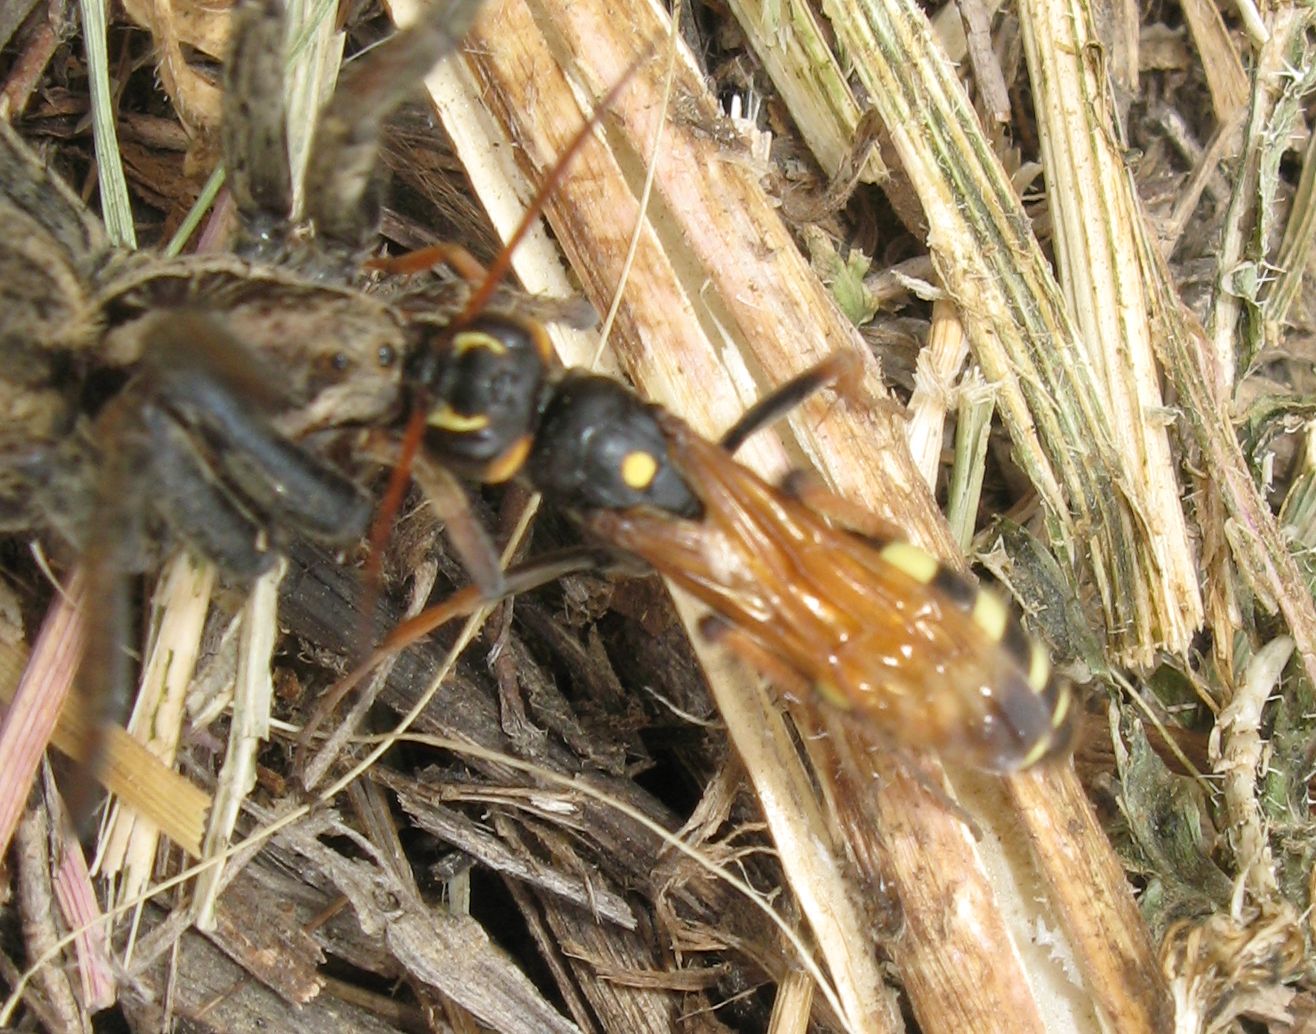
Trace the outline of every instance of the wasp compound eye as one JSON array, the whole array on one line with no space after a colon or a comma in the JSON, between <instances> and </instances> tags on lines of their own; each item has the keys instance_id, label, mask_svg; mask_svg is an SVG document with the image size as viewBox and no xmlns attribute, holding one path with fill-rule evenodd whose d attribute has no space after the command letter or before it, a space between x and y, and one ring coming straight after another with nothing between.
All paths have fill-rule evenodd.
<instances>
[{"instance_id":1,"label":"wasp compound eye","mask_svg":"<svg viewBox=\"0 0 1316 1034\"><path fill-rule=\"evenodd\" d=\"M699 502L669 460L666 440L657 420L658 409L641 401L622 384L596 375L572 373L559 384L541 418L528 474L535 487L561 504L580 509L626 509L643 506L676 516L696 516L701 511Z\"/></svg>"}]
</instances>

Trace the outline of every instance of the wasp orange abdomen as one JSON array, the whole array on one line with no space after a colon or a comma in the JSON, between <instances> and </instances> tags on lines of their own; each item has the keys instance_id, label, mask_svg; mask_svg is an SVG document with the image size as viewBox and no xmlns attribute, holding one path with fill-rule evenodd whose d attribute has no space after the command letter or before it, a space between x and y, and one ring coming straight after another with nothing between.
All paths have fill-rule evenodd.
<instances>
[{"instance_id":1,"label":"wasp orange abdomen","mask_svg":"<svg viewBox=\"0 0 1316 1034\"><path fill-rule=\"evenodd\" d=\"M901 541L882 544L874 544L878 558L908 576L909 599L920 602L935 613L936 631L929 630L921 641L923 653L910 650L905 667L910 678L922 677L922 696L930 714L928 724L930 736L948 758L991 771L1015 771L1069 750L1076 729L1071 686L1056 674L1045 649L1026 632L1016 612L990 590L983 589L916 546ZM858 658L861 668L872 664Z\"/></svg>"}]
</instances>

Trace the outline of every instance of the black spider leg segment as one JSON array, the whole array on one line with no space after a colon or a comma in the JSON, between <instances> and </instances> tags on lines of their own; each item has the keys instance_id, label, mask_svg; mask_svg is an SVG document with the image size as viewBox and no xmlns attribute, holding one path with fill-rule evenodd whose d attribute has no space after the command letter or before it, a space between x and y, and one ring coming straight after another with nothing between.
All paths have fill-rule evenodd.
<instances>
[{"instance_id":1,"label":"black spider leg segment","mask_svg":"<svg viewBox=\"0 0 1316 1034\"><path fill-rule=\"evenodd\" d=\"M259 522L226 491L209 468L207 458L175 415L151 402L142 403L137 417L149 449L152 486L150 505L197 555L211 559L226 575L239 582L249 582L268 571L275 560ZM140 477L140 472L127 475Z\"/></svg>"},{"instance_id":2,"label":"black spider leg segment","mask_svg":"<svg viewBox=\"0 0 1316 1034\"><path fill-rule=\"evenodd\" d=\"M145 486L139 472L149 463L152 449L148 433L137 419L141 409L127 391L101 414L95 427L102 441L111 442L94 489L96 516L89 527L83 555L83 595L85 642L74 688L81 706L88 714L82 753L91 772L70 784L65 795L71 820L81 836L89 832L88 823L98 796L97 782L104 759L105 728L112 719L126 713L135 674L129 651L134 638L134 613L130 575L142 565L141 549L144 537Z\"/></svg>"},{"instance_id":3,"label":"black spider leg segment","mask_svg":"<svg viewBox=\"0 0 1316 1034\"><path fill-rule=\"evenodd\" d=\"M105 729L126 716L136 678L131 653L136 633L131 577L145 568L146 515L153 511L197 554L211 559L232 579L248 583L271 568L274 558L257 517L245 509L217 479L184 424L152 395L153 386L140 379L114 400L98 418L95 429L105 446L102 467L95 486L95 518L89 527L84 555L84 600L89 608L84 651L77 682L78 695L89 716L81 755L87 758L93 780L100 780ZM96 797L91 779L71 785L68 804L76 826L82 827Z\"/></svg>"},{"instance_id":4,"label":"black spider leg segment","mask_svg":"<svg viewBox=\"0 0 1316 1034\"><path fill-rule=\"evenodd\" d=\"M283 0L244 0L234 11L230 30L232 43L225 68L221 136L228 185L241 220L236 250L245 256L272 258L282 248L292 205L292 188L284 94L286 22Z\"/></svg>"},{"instance_id":5,"label":"black spider leg segment","mask_svg":"<svg viewBox=\"0 0 1316 1034\"><path fill-rule=\"evenodd\" d=\"M862 372L856 358L847 353L836 353L787 381L762 398L747 410L719 439L719 444L733 455L749 437L777 421L823 388L838 385L844 377L857 376Z\"/></svg>"},{"instance_id":6,"label":"black spider leg segment","mask_svg":"<svg viewBox=\"0 0 1316 1034\"><path fill-rule=\"evenodd\" d=\"M333 97L320 116L307 169L306 210L321 237L354 253L366 248L375 235L379 216L377 199L372 196L382 122L438 61L457 49L481 6L481 0L441 0L423 13L420 19L345 68Z\"/></svg>"},{"instance_id":7,"label":"black spider leg segment","mask_svg":"<svg viewBox=\"0 0 1316 1034\"><path fill-rule=\"evenodd\" d=\"M269 389L275 378L215 320L199 313L183 311L149 321L143 331L149 336L143 356L142 375L162 405L184 425L193 429L208 449L210 464L271 528L288 527L325 543L351 542L362 537L370 519L371 501L361 489L329 465L283 436L269 423L268 412L278 400Z\"/></svg>"},{"instance_id":8,"label":"black spider leg segment","mask_svg":"<svg viewBox=\"0 0 1316 1034\"><path fill-rule=\"evenodd\" d=\"M93 612L78 678L79 695L93 716L83 751L93 768L103 763L104 728L126 712L135 676L128 649L134 638L131 575L145 568L146 517L154 512L198 554L211 560L235 581L250 582L270 568L281 529L291 529L328 543L359 539L370 519L370 499L353 483L282 436L269 422L267 407L274 403L270 376L212 317L184 310L143 320L144 353L136 377L101 413L94 428L103 456L85 550L85 593ZM79 824L89 815L91 790L77 786L70 807Z\"/></svg>"}]
</instances>

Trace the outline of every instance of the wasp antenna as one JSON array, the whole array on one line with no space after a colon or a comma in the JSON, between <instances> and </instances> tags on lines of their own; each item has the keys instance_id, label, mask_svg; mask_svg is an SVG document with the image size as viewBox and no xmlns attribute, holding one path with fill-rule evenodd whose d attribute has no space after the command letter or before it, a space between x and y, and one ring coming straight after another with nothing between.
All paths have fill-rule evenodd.
<instances>
[{"instance_id":1,"label":"wasp antenna","mask_svg":"<svg viewBox=\"0 0 1316 1034\"><path fill-rule=\"evenodd\" d=\"M655 51L656 43L651 40L599 102L590 117L580 128L555 163L532 199L520 222L490 266L484 280L475 290L460 313L453 322L457 325L469 322L482 312L495 291L507 275L516 249L541 213L547 202L561 182L569 165L613 103L641 66Z\"/></svg>"}]
</instances>

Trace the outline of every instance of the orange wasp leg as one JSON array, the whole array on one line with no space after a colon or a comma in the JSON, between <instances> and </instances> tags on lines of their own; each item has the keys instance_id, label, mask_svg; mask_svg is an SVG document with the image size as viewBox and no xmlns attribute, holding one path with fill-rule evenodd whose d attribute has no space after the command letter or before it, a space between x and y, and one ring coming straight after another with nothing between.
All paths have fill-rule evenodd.
<instances>
[{"instance_id":1,"label":"orange wasp leg","mask_svg":"<svg viewBox=\"0 0 1316 1034\"><path fill-rule=\"evenodd\" d=\"M880 543L906 540L906 535L897 525L832 491L811 471L798 470L789 472L783 479L780 487L783 492L844 529Z\"/></svg>"},{"instance_id":2,"label":"orange wasp leg","mask_svg":"<svg viewBox=\"0 0 1316 1034\"><path fill-rule=\"evenodd\" d=\"M780 659L751 635L720 616L708 613L698 621L699 634L710 644L733 654L774 685L778 694L806 702L817 690L803 675Z\"/></svg>"},{"instance_id":3,"label":"orange wasp leg","mask_svg":"<svg viewBox=\"0 0 1316 1034\"><path fill-rule=\"evenodd\" d=\"M368 657L322 695L298 737L298 749L304 749L344 697L377 667L445 624L455 619L469 616L482 608L553 582L569 574L590 570L605 570L615 565L611 557L599 548L577 547L550 553L531 562L504 572L501 591L491 595L476 584L460 589L444 600L397 625Z\"/></svg>"},{"instance_id":4,"label":"orange wasp leg","mask_svg":"<svg viewBox=\"0 0 1316 1034\"><path fill-rule=\"evenodd\" d=\"M482 285L488 277L488 271L464 246L451 243L439 242L416 250L395 256L384 256L371 259L364 263L366 268L392 274L407 275L428 271L438 265L445 264L474 287Z\"/></svg>"}]
</instances>

